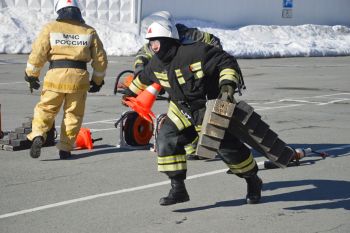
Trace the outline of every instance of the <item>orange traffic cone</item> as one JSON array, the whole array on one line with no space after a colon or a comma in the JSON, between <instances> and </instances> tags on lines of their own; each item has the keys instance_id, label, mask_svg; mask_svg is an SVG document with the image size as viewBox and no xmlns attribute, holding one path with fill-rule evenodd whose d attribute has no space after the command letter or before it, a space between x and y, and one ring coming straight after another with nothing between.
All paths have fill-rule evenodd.
<instances>
[{"instance_id":1,"label":"orange traffic cone","mask_svg":"<svg viewBox=\"0 0 350 233\"><path fill-rule=\"evenodd\" d=\"M86 128L81 128L76 139L75 145L76 147L76 149L89 149L89 150L93 149L93 143L96 141L102 140L102 138L94 139L91 138L91 134L90 129Z\"/></svg>"},{"instance_id":2,"label":"orange traffic cone","mask_svg":"<svg viewBox=\"0 0 350 233\"><path fill-rule=\"evenodd\" d=\"M151 117L155 118L155 116L151 109L161 88L160 84L154 83L153 84L149 86L135 98L136 97L126 97L126 99L122 101L135 111L142 117L146 120L152 123L153 123Z\"/></svg>"}]
</instances>

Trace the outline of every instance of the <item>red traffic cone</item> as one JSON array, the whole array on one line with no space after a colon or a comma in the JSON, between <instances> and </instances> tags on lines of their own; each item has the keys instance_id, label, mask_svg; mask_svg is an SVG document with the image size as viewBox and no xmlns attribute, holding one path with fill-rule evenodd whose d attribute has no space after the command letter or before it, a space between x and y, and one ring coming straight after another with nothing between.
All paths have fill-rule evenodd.
<instances>
[{"instance_id":1,"label":"red traffic cone","mask_svg":"<svg viewBox=\"0 0 350 233\"><path fill-rule=\"evenodd\" d=\"M126 99L122 101L131 108L146 120L152 123L153 123L151 117L155 118L155 116L151 109L161 88L160 84L154 83L153 84L149 86L135 98L136 97L126 97Z\"/></svg>"},{"instance_id":2,"label":"red traffic cone","mask_svg":"<svg viewBox=\"0 0 350 233\"><path fill-rule=\"evenodd\" d=\"M86 128L81 128L76 139L75 145L76 147L76 149L87 149L92 150L93 148L93 143L96 141L102 140L102 138L94 139L91 138L91 134L90 129Z\"/></svg>"}]
</instances>

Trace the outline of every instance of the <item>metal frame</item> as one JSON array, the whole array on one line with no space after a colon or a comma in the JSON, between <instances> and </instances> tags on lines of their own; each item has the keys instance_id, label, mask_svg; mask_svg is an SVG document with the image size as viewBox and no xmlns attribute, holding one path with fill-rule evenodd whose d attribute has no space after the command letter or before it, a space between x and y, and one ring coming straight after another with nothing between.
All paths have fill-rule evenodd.
<instances>
[{"instance_id":1,"label":"metal frame","mask_svg":"<svg viewBox=\"0 0 350 233\"><path fill-rule=\"evenodd\" d=\"M125 140L125 131L124 133L125 120L130 114L134 113L134 111L130 111L132 110L124 112L123 113L120 118L116 121L115 126L117 129L118 127L120 131L119 140L119 144L116 145L117 148L120 148L132 150L141 150L148 149L152 148L153 144L150 143L146 145L140 146L132 146L128 144Z\"/></svg>"}]
</instances>

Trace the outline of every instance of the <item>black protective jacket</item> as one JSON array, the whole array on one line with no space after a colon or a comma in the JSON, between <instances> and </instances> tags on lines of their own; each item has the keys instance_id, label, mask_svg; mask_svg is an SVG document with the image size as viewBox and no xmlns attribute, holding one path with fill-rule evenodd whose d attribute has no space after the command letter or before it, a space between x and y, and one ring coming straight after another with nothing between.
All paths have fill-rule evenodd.
<instances>
[{"instance_id":1,"label":"black protective jacket","mask_svg":"<svg viewBox=\"0 0 350 233\"><path fill-rule=\"evenodd\" d=\"M183 118L177 115L185 114L188 119L192 112L201 108L205 108L205 104L208 99L217 98L220 86L224 84L230 84L240 87L242 74L238 64L235 58L224 51L215 47L206 44L201 42L185 45L178 45L176 53L169 63L166 64L157 58L157 56L153 56L149 63L129 87L130 90L137 94L148 86L155 82L160 84L170 96L170 110L173 109L173 113L167 115L174 121L171 116L174 115ZM188 124L183 124L184 127L178 127L179 129L188 127Z\"/></svg>"}]
</instances>

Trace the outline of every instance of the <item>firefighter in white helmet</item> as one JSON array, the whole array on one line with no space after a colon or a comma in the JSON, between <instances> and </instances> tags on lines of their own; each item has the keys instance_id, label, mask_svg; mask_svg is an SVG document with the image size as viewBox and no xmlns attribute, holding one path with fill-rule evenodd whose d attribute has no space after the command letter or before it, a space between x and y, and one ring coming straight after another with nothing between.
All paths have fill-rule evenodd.
<instances>
[{"instance_id":1,"label":"firefighter in white helmet","mask_svg":"<svg viewBox=\"0 0 350 233\"><path fill-rule=\"evenodd\" d=\"M157 22L161 24L166 24L169 22L175 26L177 30L178 35L178 39L181 44L188 44L200 41L216 47L222 50L222 46L219 38L207 32L201 31L196 28L190 28L181 23L176 24L174 19L170 12L166 11L159 11L154 13L148 17L144 20L144 24L149 25L153 22ZM147 43L140 48L136 55L134 63L134 76L136 76L142 71L154 54L149 43ZM201 159L201 157L195 154L197 143L197 139L185 146L187 158L193 160ZM201 128L201 121L195 126L198 133ZM164 90L160 93L163 94Z\"/></svg>"},{"instance_id":2,"label":"firefighter in white helmet","mask_svg":"<svg viewBox=\"0 0 350 233\"><path fill-rule=\"evenodd\" d=\"M221 49L200 42L184 45L179 42L179 37L176 27L168 21L168 23L158 22L152 23L147 30L146 38L148 39L152 50L155 54L148 64L130 84L128 91L137 94L153 82L159 83L169 95L170 101L168 111L157 138L158 171L165 173L171 179L171 188L168 195L160 199L160 205L170 205L188 201L189 197L184 182L186 178L187 168L185 145L194 140L198 135L195 128L196 122L202 122L206 107L206 103L208 99L220 98L226 101L234 102L234 93L242 88L242 74L239 66L235 58ZM261 197L262 181L257 175L258 168L250 150L247 146L232 134L227 131L217 153L229 168L231 172L246 180L248 189L245 201L249 204L259 203Z\"/></svg>"},{"instance_id":3,"label":"firefighter in white helmet","mask_svg":"<svg viewBox=\"0 0 350 233\"><path fill-rule=\"evenodd\" d=\"M101 41L95 29L84 22L78 4L77 0L58 0L55 5L55 10L58 15L56 20L45 25L36 39L32 46L32 50L29 56L25 73L25 79L29 84L30 90L39 89L40 85L39 80L40 72L45 63L49 61L49 68L44 79L40 101L36 106L34 110L34 117L32 123L32 131L27 137L33 143L30 152L30 157L37 158L40 156L41 150L46 138L46 134L53 125L54 120L62 105L64 113L61 126L60 139L57 146L61 160L69 158L82 123L84 114L87 91L92 92L98 92L104 83L104 78L107 65L107 57ZM90 74L87 70L87 64L92 60L91 66L94 70L89 81Z\"/></svg>"}]
</instances>

